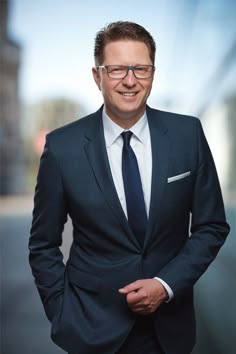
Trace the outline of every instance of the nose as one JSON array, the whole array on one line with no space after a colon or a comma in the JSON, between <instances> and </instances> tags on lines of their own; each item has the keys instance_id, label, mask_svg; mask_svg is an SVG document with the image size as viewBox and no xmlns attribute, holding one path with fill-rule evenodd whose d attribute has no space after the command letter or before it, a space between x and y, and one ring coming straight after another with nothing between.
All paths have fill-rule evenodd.
<instances>
[{"instance_id":1,"label":"nose","mask_svg":"<svg viewBox=\"0 0 236 354\"><path fill-rule=\"evenodd\" d=\"M129 86L131 86L135 85L137 80L132 69L129 69L127 74L123 80L123 83Z\"/></svg>"}]
</instances>

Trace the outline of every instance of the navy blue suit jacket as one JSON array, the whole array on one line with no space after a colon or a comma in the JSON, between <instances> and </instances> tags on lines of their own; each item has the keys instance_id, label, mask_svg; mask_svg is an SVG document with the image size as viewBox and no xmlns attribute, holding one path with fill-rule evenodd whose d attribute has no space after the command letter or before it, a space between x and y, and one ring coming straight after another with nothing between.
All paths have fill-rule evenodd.
<instances>
[{"instance_id":1,"label":"navy blue suit jacket","mask_svg":"<svg viewBox=\"0 0 236 354\"><path fill-rule=\"evenodd\" d=\"M129 310L124 296L118 293L119 288L138 279L158 276L168 283L175 295L174 299L168 303L164 303L154 314L155 328L161 344L167 354L176 354L190 352L195 342L195 320L193 302L193 286L215 257L224 242L229 230L226 220L219 183L214 163L199 120L195 118L151 109L147 105L147 114L151 137L153 169L149 220L143 249L130 228L118 198L111 174L105 145L102 121L102 108L97 112L48 134L44 151L41 159L37 182L30 241L30 261L33 273L46 313L52 324L52 339L66 351L87 354L113 354L124 340L134 324L136 315ZM59 248L62 242L62 233L68 214L73 223L73 241L66 266Z\"/></svg>"}]
</instances>

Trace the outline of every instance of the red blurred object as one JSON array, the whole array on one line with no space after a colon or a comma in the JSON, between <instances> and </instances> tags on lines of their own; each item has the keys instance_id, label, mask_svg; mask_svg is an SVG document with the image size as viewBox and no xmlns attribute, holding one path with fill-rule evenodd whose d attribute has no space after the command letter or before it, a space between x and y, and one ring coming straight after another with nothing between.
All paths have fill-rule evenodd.
<instances>
[{"instance_id":1,"label":"red blurred object","mask_svg":"<svg viewBox=\"0 0 236 354\"><path fill-rule=\"evenodd\" d=\"M49 130L40 130L35 137L34 142L34 150L35 150L37 154L41 156L42 153L44 148L46 138L46 134L49 133Z\"/></svg>"}]
</instances>

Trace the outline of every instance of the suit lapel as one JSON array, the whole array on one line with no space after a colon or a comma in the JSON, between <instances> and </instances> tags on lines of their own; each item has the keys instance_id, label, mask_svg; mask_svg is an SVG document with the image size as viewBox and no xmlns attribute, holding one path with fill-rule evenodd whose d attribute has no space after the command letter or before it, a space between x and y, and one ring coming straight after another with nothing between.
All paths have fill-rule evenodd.
<instances>
[{"instance_id":1,"label":"suit lapel","mask_svg":"<svg viewBox=\"0 0 236 354\"><path fill-rule=\"evenodd\" d=\"M114 184L109 164L105 143L102 119L102 108L91 117L90 123L85 136L87 141L84 147L86 154L100 189L113 214L118 220L121 226L137 248L140 248L139 243L130 228L118 197ZM169 139L168 138L167 130L161 118L161 112L153 110L147 106L147 114L150 132L152 152L152 179L149 218L148 226L144 244L144 247L146 247L158 222L158 217L161 213L161 202L164 189L166 185L168 169Z\"/></svg>"},{"instance_id":2,"label":"suit lapel","mask_svg":"<svg viewBox=\"0 0 236 354\"><path fill-rule=\"evenodd\" d=\"M136 238L133 234L130 228L126 217L124 213L117 194L113 180L108 159L105 143L103 127L102 120L102 109L101 109L95 113L90 122L90 126L86 133L87 142L84 147L86 154L91 166L98 184L103 194L105 199L109 206L112 212L119 221L122 227L132 240L135 245L139 247L138 242Z\"/></svg>"},{"instance_id":3,"label":"suit lapel","mask_svg":"<svg viewBox=\"0 0 236 354\"><path fill-rule=\"evenodd\" d=\"M152 171L151 194L150 203L149 220L147 232L145 240L145 247L150 240L150 236L154 234L153 231L155 227L158 222L158 215L160 215L162 196L166 185L168 169L169 140L168 139L167 129L164 124L161 118L161 112L152 110L147 106L147 114L150 132L152 152Z\"/></svg>"}]
</instances>

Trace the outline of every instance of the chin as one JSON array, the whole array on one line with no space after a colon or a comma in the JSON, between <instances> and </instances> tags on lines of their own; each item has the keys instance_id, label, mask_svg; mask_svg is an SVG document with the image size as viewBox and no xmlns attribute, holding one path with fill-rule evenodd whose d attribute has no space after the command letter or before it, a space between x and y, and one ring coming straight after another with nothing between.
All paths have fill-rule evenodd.
<instances>
[{"instance_id":1,"label":"chin","mask_svg":"<svg viewBox=\"0 0 236 354\"><path fill-rule=\"evenodd\" d=\"M128 104L124 104L119 107L119 109L120 111L125 113L125 112L129 113L127 112L136 112L141 110L141 107L138 107L140 106L134 103L126 103Z\"/></svg>"}]
</instances>

